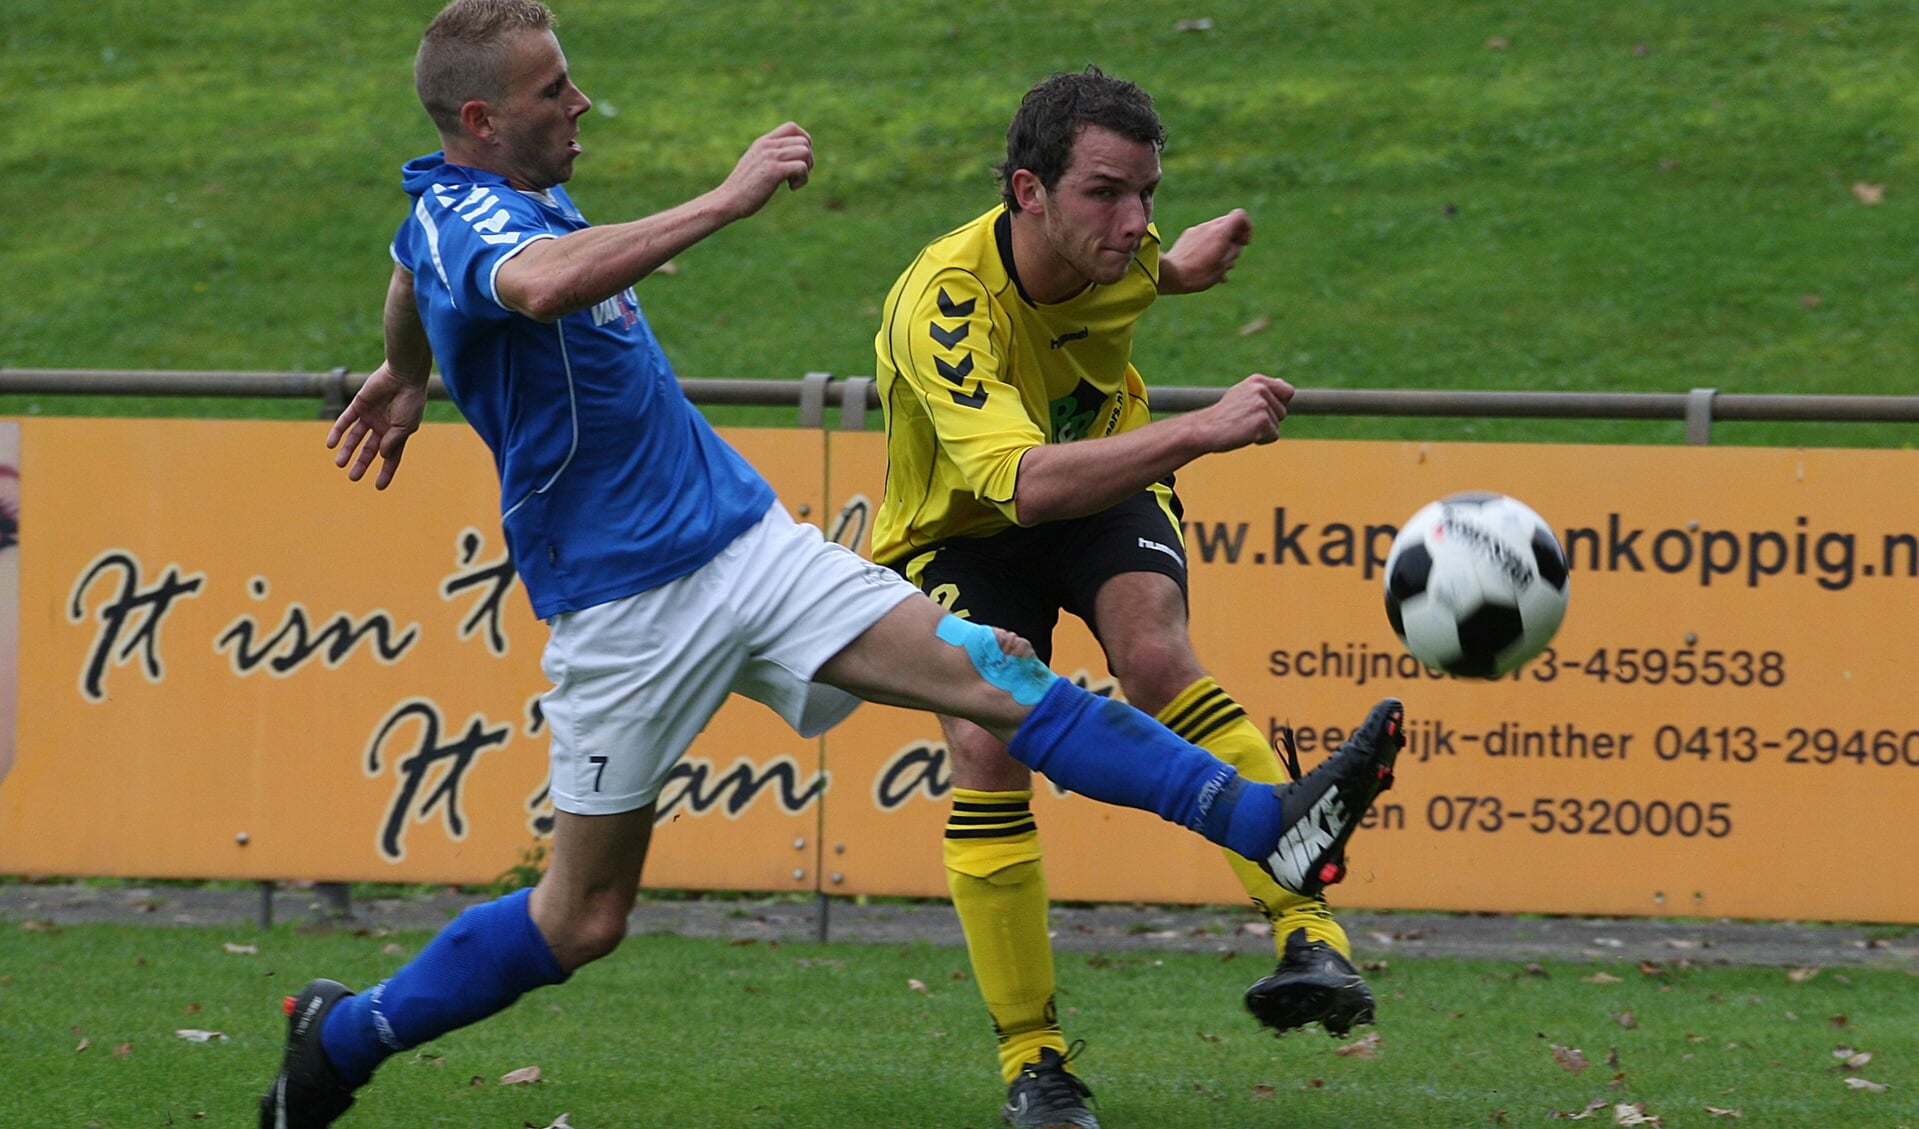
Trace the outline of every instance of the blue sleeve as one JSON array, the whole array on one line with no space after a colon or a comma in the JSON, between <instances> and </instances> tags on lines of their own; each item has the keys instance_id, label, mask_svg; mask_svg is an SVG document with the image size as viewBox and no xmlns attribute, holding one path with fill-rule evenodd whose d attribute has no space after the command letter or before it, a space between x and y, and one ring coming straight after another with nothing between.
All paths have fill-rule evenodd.
<instances>
[{"instance_id":1,"label":"blue sleeve","mask_svg":"<svg viewBox=\"0 0 1919 1129\"><path fill-rule=\"evenodd\" d=\"M444 189L436 187L418 197L412 214L395 239L396 257L417 275L431 270L445 286L455 307L467 317L506 318L511 312L500 304L494 282L499 266L533 241L556 236L536 204L505 186L461 185Z\"/></svg>"}]
</instances>

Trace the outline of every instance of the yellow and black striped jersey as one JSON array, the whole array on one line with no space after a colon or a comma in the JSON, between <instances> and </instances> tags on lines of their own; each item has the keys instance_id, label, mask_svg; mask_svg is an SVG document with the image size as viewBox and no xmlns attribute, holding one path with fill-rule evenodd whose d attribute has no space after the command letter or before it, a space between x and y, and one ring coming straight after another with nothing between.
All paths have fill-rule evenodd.
<instances>
[{"instance_id":1,"label":"yellow and black striped jersey","mask_svg":"<svg viewBox=\"0 0 1919 1129\"><path fill-rule=\"evenodd\" d=\"M1035 445L1109 435L1141 426L1150 420L1143 381L1130 362L1135 323L1157 295L1160 244L1157 229L1150 228L1125 278L1109 286L1091 286L1061 304L1037 305L1026 297L1011 263L1011 217L1003 205L929 244L895 283L886 300L876 344L876 377L887 433L888 475L872 538L874 559L892 564L914 550L956 537L984 536L1016 524L1013 502L1021 456Z\"/></svg>"}]
</instances>

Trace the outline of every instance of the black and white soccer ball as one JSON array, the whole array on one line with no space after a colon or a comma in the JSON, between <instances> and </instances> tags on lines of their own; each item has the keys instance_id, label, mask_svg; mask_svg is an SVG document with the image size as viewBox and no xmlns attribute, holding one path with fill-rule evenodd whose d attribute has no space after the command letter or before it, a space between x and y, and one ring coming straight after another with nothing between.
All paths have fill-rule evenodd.
<instances>
[{"instance_id":1,"label":"black and white soccer ball","mask_svg":"<svg viewBox=\"0 0 1919 1129\"><path fill-rule=\"evenodd\" d=\"M1564 619L1568 601L1568 570L1564 552L1549 526L1530 507L1507 495L1488 492L1459 493L1420 508L1401 528L1386 559L1385 605L1390 624L1411 653L1428 666L1460 677L1493 679L1515 670L1545 650Z\"/></svg>"}]
</instances>

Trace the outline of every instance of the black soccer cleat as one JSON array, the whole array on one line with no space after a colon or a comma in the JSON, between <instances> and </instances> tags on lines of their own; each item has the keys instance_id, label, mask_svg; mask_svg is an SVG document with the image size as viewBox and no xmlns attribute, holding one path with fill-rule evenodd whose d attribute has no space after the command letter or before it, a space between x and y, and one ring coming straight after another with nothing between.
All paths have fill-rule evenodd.
<instances>
[{"instance_id":1,"label":"black soccer cleat","mask_svg":"<svg viewBox=\"0 0 1919 1129\"><path fill-rule=\"evenodd\" d=\"M1304 929L1294 929L1287 937L1284 953L1274 972L1251 985L1244 994L1245 1006L1258 1021L1278 1034L1317 1022L1333 1037L1346 1037L1355 1026L1373 1023L1375 1014L1375 998L1356 968L1334 947L1324 942L1308 940Z\"/></svg>"},{"instance_id":2,"label":"black soccer cleat","mask_svg":"<svg viewBox=\"0 0 1919 1129\"><path fill-rule=\"evenodd\" d=\"M343 1084L325 1054L320 1035L324 1019L338 1001L354 994L343 985L328 979L316 979L308 983L298 996L285 998L289 1026L282 1066L271 1088L260 1098L261 1129L325 1129L353 1105L351 1089Z\"/></svg>"},{"instance_id":3,"label":"black soccer cleat","mask_svg":"<svg viewBox=\"0 0 1919 1129\"><path fill-rule=\"evenodd\" d=\"M1391 786L1396 756L1404 744L1404 709L1400 700L1389 698L1378 703L1350 738L1324 762L1292 783L1274 786L1282 801L1285 829L1274 852L1259 864L1281 887L1304 896L1313 896L1345 877L1344 848L1376 796Z\"/></svg>"},{"instance_id":4,"label":"black soccer cleat","mask_svg":"<svg viewBox=\"0 0 1919 1129\"><path fill-rule=\"evenodd\" d=\"M1009 1087L1007 1100L1001 1111L1001 1121L1015 1129L1099 1129L1098 1122L1084 1101L1092 1096L1090 1087L1066 1069L1066 1064L1084 1044L1076 1043L1065 1055L1051 1048L1043 1048L1037 1061L1024 1065Z\"/></svg>"}]
</instances>

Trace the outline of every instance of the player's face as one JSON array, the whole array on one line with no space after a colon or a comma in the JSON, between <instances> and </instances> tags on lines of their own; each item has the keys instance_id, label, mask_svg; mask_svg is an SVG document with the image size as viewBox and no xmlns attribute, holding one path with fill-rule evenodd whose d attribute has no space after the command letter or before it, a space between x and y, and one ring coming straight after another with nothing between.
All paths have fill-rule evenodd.
<instances>
[{"instance_id":1,"label":"player's face","mask_svg":"<svg viewBox=\"0 0 1919 1129\"><path fill-rule=\"evenodd\" d=\"M1078 135L1067 167L1056 186L1045 194L1044 233L1053 252L1088 283L1108 285L1121 281L1132 264L1152 217L1153 199L1161 174L1158 150L1153 144L1131 140L1100 126L1088 126Z\"/></svg>"},{"instance_id":2,"label":"player's face","mask_svg":"<svg viewBox=\"0 0 1919 1129\"><path fill-rule=\"evenodd\" d=\"M508 57L505 101L496 114L501 154L509 182L518 188L541 190L569 180L581 148L577 142L578 119L591 108L592 102L571 82L566 59L551 31L522 33L514 42Z\"/></svg>"}]
</instances>

